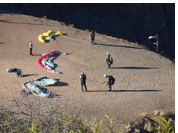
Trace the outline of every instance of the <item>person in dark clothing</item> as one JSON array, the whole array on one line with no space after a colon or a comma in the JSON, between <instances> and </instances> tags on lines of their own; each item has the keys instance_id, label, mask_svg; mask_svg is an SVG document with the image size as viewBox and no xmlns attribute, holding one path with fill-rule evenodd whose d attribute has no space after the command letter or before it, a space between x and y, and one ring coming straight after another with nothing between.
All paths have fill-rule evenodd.
<instances>
[{"instance_id":1,"label":"person in dark clothing","mask_svg":"<svg viewBox=\"0 0 178 133\"><path fill-rule=\"evenodd\" d=\"M22 73L20 69L17 69L16 71L17 73L18 78L19 77L23 77Z\"/></svg>"},{"instance_id":2,"label":"person in dark clothing","mask_svg":"<svg viewBox=\"0 0 178 133\"><path fill-rule=\"evenodd\" d=\"M94 44L95 35L95 31L91 31L90 35L91 43L92 44Z\"/></svg>"},{"instance_id":3,"label":"person in dark clothing","mask_svg":"<svg viewBox=\"0 0 178 133\"><path fill-rule=\"evenodd\" d=\"M106 62L108 66L109 69L110 67L113 63L113 60L110 54L107 52L107 55Z\"/></svg>"},{"instance_id":4,"label":"person in dark clothing","mask_svg":"<svg viewBox=\"0 0 178 133\"><path fill-rule=\"evenodd\" d=\"M83 73L85 72L82 72L80 77L81 83L81 89L83 93L83 87L84 85L86 92L87 90L86 83L86 79L87 79L85 74Z\"/></svg>"},{"instance_id":5,"label":"person in dark clothing","mask_svg":"<svg viewBox=\"0 0 178 133\"><path fill-rule=\"evenodd\" d=\"M112 91L112 85L114 84L115 80L115 78L114 77L110 75L108 76L109 75L105 75L103 76L107 79L107 83L109 87L109 91Z\"/></svg>"},{"instance_id":6,"label":"person in dark clothing","mask_svg":"<svg viewBox=\"0 0 178 133\"><path fill-rule=\"evenodd\" d=\"M158 35L157 33L155 36L149 36L148 39L154 39L153 45L157 46L156 47L156 52L160 51L159 50L158 47L159 49L158 44L158 38L159 40Z\"/></svg>"}]
</instances>

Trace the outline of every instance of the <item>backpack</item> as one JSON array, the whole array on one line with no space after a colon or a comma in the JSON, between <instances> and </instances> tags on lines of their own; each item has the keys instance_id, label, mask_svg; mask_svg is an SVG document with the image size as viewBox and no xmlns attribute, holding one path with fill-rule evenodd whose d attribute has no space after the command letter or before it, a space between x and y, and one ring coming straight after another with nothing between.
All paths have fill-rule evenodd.
<instances>
[{"instance_id":1,"label":"backpack","mask_svg":"<svg viewBox=\"0 0 178 133\"><path fill-rule=\"evenodd\" d=\"M82 74L81 77L81 82L84 83L85 83L86 77L86 75Z\"/></svg>"},{"instance_id":2,"label":"backpack","mask_svg":"<svg viewBox=\"0 0 178 133\"><path fill-rule=\"evenodd\" d=\"M113 64L113 59L114 58L110 57L110 64Z\"/></svg>"},{"instance_id":3,"label":"backpack","mask_svg":"<svg viewBox=\"0 0 178 133\"><path fill-rule=\"evenodd\" d=\"M106 59L107 64L113 64L113 59L114 58L110 57Z\"/></svg>"},{"instance_id":4,"label":"backpack","mask_svg":"<svg viewBox=\"0 0 178 133\"><path fill-rule=\"evenodd\" d=\"M111 85L113 85L115 81L115 78L112 76L108 76L110 77L110 81Z\"/></svg>"}]
</instances>

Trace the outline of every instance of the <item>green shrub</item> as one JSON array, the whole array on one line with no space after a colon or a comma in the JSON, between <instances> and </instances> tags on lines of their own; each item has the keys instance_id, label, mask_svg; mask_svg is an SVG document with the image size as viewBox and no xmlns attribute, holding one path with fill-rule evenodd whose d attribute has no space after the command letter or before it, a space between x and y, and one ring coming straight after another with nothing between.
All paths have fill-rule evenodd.
<instances>
[{"instance_id":1,"label":"green shrub","mask_svg":"<svg viewBox=\"0 0 178 133\"><path fill-rule=\"evenodd\" d=\"M174 133L174 127L172 121L172 120L170 117L167 121L166 117L162 116L159 116L157 119L157 121L159 122L155 123L156 128L155 126L155 130L159 133Z\"/></svg>"},{"instance_id":2,"label":"green shrub","mask_svg":"<svg viewBox=\"0 0 178 133\"><path fill-rule=\"evenodd\" d=\"M14 133L25 132L27 131L26 124L25 126L26 121L22 119L17 119L14 115L14 113L7 110L1 107L0 112L0 131L3 132L11 132L13 131Z\"/></svg>"},{"instance_id":3,"label":"green shrub","mask_svg":"<svg viewBox=\"0 0 178 133\"><path fill-rule=\"evenodd\" d=\"M88 29L85 29L85 31L90 32L92 30Z\"/></svg>"},{"instance_id":4,"label":"green shrub","mask_svg":"<svg viewBox=\"0 0 178 133\"><path fill-rule=\"evenodd\" d=\"M53 132L74 133L103 133L102 124L103 121L98 118L91 117L93 119L86 123L82 122L82 120L78 119L78 115L74 116L74 114L67 114L59 113L61 114L56 114L56 117L51 117L51 115L49 114L41 114L37 116L33 115L33 117L29 115L25 115L24 117L24 113L16 113L8 110L4 108L0 107L0 132L10 132L17 133L21 132L26 133L30 133L49 132ZM156 119L156 123L154 120L153 123L153 131L155 128L155 132L162 133L174 133L175 131L174 123L172 119L164 116L160 116ZM108 130L106 131L109 133L119 133L119 132L116 128L115 130L115 125L113 124L113 120L111 116L107 114L105 116L109 121L109 123L110 124L106 125Z\"/></svg>"},{"instance_id":5,"label":"green shrub","mask_svg":"<svg viewBox=\"0 0 178 133\"><path fill-rule=\"evenodd\" d=\"M78 132L80 133L80 132L84 133L82 132L88 133L86 132L92 131L82 123L82 121L76 118L75 118L69 114L61 114L58 119L59 121L59 125L62 127L63 131L68 132L66 133L71 133L76 132L74 133Z\"/></svg>"},{"instance_id":6,"label":"green shrub","mask_svg":"<svg viewBox=\"0 0 178 133\"><path fill-rule=\"evenodd\" d=\"M91 129L93 132L94 133L102 133L101 127L102 123L102 120L98 121L100 120L97 118L92 118L92 120L88 123L91 125Z\"/></svg>"},{"instance_id":7,"label":"green shrub","mask_svg":"<svg viewBox=\"0 0 178 133\"><path fill-rule=\"evenodd\" d=\"M55 132L74 133L103 133L101 126L102 126L102 120L99 120L99 118L91 118L93 119L89 122L85 124L76 116L69 114L58 114L56 118L52 118L51 115L38 115L37 117L27 116L29 117L26 116L25 120L20 117L17 119L19 115L23 116L25 114L20 113L16 116L15 117L16 113L9 111L5 109L1 109L0 112L0 131L5 132L12 132L17 133L21 132L26 133L30 133L49 132ZM114 129L112 118L110 115L105 115L108 119L110 123L107 127L108 127L108 131L111 133L118 133L118 131Z\"/></svg>"},{"instance_id":8,"label":"green shrub","mask_svg":"<svg viewBox=\"0 0 178 133\"><path fill-rule=\"evenodd\" d=\"M107 114L106 116L105 114L106 119L107 117L110 123L109 127L108 125L107 128L108 126L108 131L111 133L118 133L120 132L116 129L113 128L116 126L113 125L112 118L111 116Z\"/></svg>"},{"instance_id":9,"label":"green shrub","mask_svg":"<svg viewBox=\"0 0 178 133\"><path fill-rule=\"evenodd\" d=\"M29 128L29 133L39 133L39 126L35 124L32 122L32 126L33 127Z\"/></svg>"},{"instance_id":10,"label":"green shrub","mask_svg":"<svg viewBox=\"0 0 178 133\"><path fill-rule=\"evenodd\" d=\"M47 16L44 16L41 18L46 19L47 19Z\"/></svg>"},{"instance_id":11,"label":"green shrub","mask_svg":"<svg viewBox=\"0 0 178 133\"><path fill-rule=\"evenodd\" d=\"M69 26L73 28L74 28L74 24L70 24Z\"/></svg>"}]
</instances>

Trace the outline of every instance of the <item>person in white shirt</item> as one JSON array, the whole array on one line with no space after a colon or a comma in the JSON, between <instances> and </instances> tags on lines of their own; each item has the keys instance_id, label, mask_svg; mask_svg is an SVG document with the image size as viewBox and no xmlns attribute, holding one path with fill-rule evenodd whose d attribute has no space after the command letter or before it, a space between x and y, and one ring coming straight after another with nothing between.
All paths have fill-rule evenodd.
<instances>
[{"instance_id":1,"label":"person in white shirt","mask_svg":"<svg viewBox=\"0 0 178 133\"><path fill-rule=\"evenodd\" d=\"M30 52L31 57L33 54L32 53L32 49L33 47L32 40L29 44Z\"/></svg>"}]
</instances>

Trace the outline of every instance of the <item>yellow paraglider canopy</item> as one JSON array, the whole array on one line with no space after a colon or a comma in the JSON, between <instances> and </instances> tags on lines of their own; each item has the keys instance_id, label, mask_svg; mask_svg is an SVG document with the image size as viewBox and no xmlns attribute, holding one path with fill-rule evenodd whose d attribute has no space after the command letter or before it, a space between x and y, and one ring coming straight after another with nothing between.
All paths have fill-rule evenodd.
<instances>
[{"instance_id":1,"label":"yellow paraglider canopy","mask_svg":"<svg viewBox=\"0 0 178 133\"><path fill-rule=\"evenodd\" d=\"M59 35L61 35L63 34L59 31L53 31L49 30L49 31L39 35L38 38L39 41L43 43L45 43L49 40L51 39L48 37L52 36L56 36L55 37Z\"/></svg>"}]
</instances>

